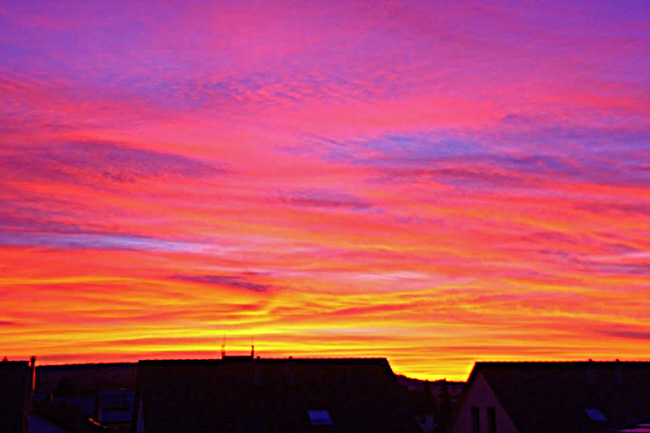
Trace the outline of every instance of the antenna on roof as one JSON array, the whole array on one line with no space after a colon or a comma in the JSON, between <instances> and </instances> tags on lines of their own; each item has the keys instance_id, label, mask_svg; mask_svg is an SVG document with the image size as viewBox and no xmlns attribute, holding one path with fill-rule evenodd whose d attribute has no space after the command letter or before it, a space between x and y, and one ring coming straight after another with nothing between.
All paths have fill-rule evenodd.
<instances>
[{"instance_id":1,"label":"antenna on roof","mask_svg":"<svg viewBox=\"0 0 650 433\"><path fill-rule=\"evenodd\" d=\"M251 334L251 357L253 360L254 356L254 348L255 350L254 341L254 334Z\"/></svg>"},{"instance_id":2,"label":"antenna on roof","mask_svg":"<svg viewBox=\"0 0 650 433\"><path fill-rule=\"evenodd\" d=\"M223 360L225 358L226 350L226 340L225 333L224 331L223 336L221 348L221 356Z\"/></svg>"}]
</instances>

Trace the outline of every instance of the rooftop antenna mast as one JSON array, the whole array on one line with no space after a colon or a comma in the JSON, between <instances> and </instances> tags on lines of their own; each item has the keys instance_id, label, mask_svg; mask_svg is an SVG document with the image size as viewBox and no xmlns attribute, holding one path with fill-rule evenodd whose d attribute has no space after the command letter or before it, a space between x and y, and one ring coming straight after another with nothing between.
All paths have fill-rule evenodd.
<instances>
[{"instance_id":1,"label":"rooftop antenna mast","mask_svg":"<svg viewBox=\"0 0 650 433\"><path fill-rule=\"evenodd\" d=\"M223 336L221 348L221 357L222 359L225 358L226 350L226 340L225 333L224 331Z\"/></svg>"},{"instance_id":2,"label":"rooftop antenna mast","mask_svg":"<svg viewBox=\"0 0 650 433\"><path fill-rule=\"evenodd\" d=\"M251 337L251 358L254 358L254 352L255 348L254 343L254 334L252 334Z\"/></svg>"}]
</instances>

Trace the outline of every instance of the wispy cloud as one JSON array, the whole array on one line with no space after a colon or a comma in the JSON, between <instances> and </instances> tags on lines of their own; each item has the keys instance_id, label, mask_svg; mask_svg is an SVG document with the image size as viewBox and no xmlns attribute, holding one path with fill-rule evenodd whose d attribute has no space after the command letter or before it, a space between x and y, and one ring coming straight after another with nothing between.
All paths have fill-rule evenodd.
<instances>
[{"instance_id":1,"label":"wispy cloud","mask_svg":"<svg viewBox=\"0 0 650 433\"><path fill-rule=\"evenodd\" d=\"M199 252L205 247L200 244L180 241L174 241L152 238L143 236L114 233L71 233L49 232L35 232L30 233L10 233L0 234L0 245L7 246L18 246L81 250L112 250L137 251L184 252Z\"/></svg>"},{"instance_id":2,"label":"wispy cloud","mask_svg":"<svg viewBox=\"0 0 650 433\"><path fill-rule=\"evenodd\" d=\"M623 338L635 340L650 340L650 331L649 331L642 327L624 326L614 325L608 328L600 328L596 331L603 336Z\"/></svg>"},{"instance_id":3,"label":"wispy cloud","mask_svg":"<svg viewBox=\"0 0 650 433\"><path fill-rule=\"evenodd\" d=\"M130 183L142 179L152 179L162 180L179 176L195 177L200 176L212 176L225 173L223 169L184 156L139 149L107 142L73 142L34 147L4 147L0 153L0 166L8 178L19 180L38 179L44 181L87 183L98 185L105 183Z\"/></svg>"},{"instance_id":4,"label":"wispy cloud","mask_svg":"<svg viewBox=\"0 0 650 433\"><path fill-rule=\"evenodd\" d=\"M345 209L357 211L365 211L373 207L370 202L354 195L330 189L321 188L323 189L303 189L280 192L280 201L289 205L297 207L328 209Z\"/></svg>"},{"instance_id":5,"label":"wispy cloud","mask_svg":"<svg viewBox=\"0 0 650 433\"><path fill-rule=\"evenodd\" d=\"M271 289L271 285L256 283L247 278L241 276L219 275L189 275L178 274L170 276L173 279L203 284L238 289L244 289L256 292L264 292Z\"/></svg>"}]
</instances>

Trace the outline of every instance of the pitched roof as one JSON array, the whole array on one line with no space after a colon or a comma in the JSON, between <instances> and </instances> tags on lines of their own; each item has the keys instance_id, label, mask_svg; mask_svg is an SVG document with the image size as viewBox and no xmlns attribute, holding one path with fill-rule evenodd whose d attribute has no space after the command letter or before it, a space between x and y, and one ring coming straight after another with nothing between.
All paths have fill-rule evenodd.
<instances>
[{"instance_id":1,"label":"pitched roof","mask_svg":"<svg viewBox=\"0 0 650 433\"><path fill-rule=\"evenodd\" d=\"M321 431L342 432L418 432L418 427L411 416L405 396L400 391L387 359L276 359L226 358L222 360L192 361L141 361L139 365L136 405L142 400L145 426L147 433L215 431L240 432L268 431L297 432ZM314 411L327 411L332 425L317 425L327 418L324 413ZM318 419L312 423L309 412Z\"/></svg>"},{"instance_id":2,"label":"pitched roof","mask_svg":"<svg viewBox=\"0 0 650 433\"><path fill-rule=\"evenodd\" d=\"M589 362L477 362L471 375L470 383L479 372L486 380L520 432L530 433L543 432L596 432L607 431L650 415L650 362Z\"/></svg>"},{"instance_id":3,"label":"pitched roof","mask_svg":"<svg viewBox=\"0 0 650 433\"><path fill-rule=\"evenodd\" d=\"M72 433L101 433L106 432L106 428L93 421L83 413L75 408L64 402L60 401L35 401L33 407L33 413L45 419L55 425Z\"/></svg>"},{"instance_id":4,"label":"pitched roof","mask_svg":"<svg viewBox=\"0 0 650 433\"><path fill-rule=\"evenodd\" d=\"M0 405L0 432L20 432L22 429L23 415L29 384L29 364L25 361L4 361L0 363Z\"/></svg>"}]
</instances>

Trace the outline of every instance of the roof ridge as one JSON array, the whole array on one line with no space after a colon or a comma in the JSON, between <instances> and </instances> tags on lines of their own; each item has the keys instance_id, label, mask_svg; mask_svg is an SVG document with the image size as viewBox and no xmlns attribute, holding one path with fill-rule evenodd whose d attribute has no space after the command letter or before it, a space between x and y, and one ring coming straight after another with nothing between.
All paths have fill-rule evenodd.
<instances>
[{"instance_id":1,"label":"roof ridge","mask_svg":"<svg viewBox=\"0 0 650 433\"><path fill-rule=\"evenodd\" d=\"M81 363L77 363L55 364L41 364L37 365L37 368L42 367L63 367L72 366L76 367L83 366L116 366L137 365L138 361L131 362L113 362Z\"/></svg>"},{"instance_id":2,"label":"roof ridge","mask_svg":"<svg viewBox=\"0 0 650 433\"><path fill-rule=\"evenodd\" d=\"M241 357L223 358L193 359L148 359L139 361L137 365L150 364L162 364L166 365L173 364L216 364L227 363L233 361L242 361L249 360L252 362L294 362L298 363L305 362L334 362L343 363L347 362L352 363L369 363L388 364L387 358L376 357L370 358L346 358L342 357L338 358L296 358L292 357L280 358L262 358L258 357L254 358L242 356Z\"/></svg>"}]
</instances>

